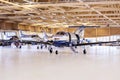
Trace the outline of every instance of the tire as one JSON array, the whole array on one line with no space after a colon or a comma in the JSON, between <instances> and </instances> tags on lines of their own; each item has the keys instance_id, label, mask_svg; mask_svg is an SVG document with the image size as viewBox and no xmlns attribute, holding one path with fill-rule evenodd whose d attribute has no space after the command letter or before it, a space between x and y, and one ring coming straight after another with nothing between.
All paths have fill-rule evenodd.
<instances>
[{"instance_id":1,"label":"tire","mask_svg":"<svg viewBox=\"0 0 120 80\"><path fill-rule=\"evenodd\" d=\"M22 47L23 46L19 46L20 50Z\"/></svg>"},{"instance_id":2,"label":"tire","mask_svg":"<svg viewBox=\"0 0 120 80\"><path fill-rule=\"evenodd\" d=\"M53 52L52 48L48 51L51 53Z\"/></svg>"},{"instance_id":3,"label":"tire","mask_svg":"<svg viewBox=\"0 0 120 80\"><path fill-rule=\"evenodd\" d=\"M37 46L37 49L39 49L39 46Z\"/></svg>"},{"instance_id":4,"label":"tire","mask_svg":"<svg viewBox=\"0 0 120 80\"><path fill-rule=\"evenodd\" d=\"M84 49L83 52L83 54L86 54L86 49Z\"/></svg>"},{"instance_id":5,"label":"tire","mask_svg":"<svg viewBox=\"0 0 120 80\"><path fill-rule=\"evenodd\" d=\"M58 53L57 49L55 52L56 56Z\"/></svg>"}]
</instances>

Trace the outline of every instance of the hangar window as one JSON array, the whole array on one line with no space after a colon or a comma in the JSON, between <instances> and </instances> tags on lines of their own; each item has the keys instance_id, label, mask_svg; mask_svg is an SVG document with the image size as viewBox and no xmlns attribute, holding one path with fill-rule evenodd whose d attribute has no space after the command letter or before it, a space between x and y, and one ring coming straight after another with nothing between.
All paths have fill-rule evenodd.
<instances>
[{"instance_id":1,"label":"hangar window","mask_svg":"<svg viewBox=\"0 0 120 80\"><path fill-rule=\"evenodd\" d=\"M114 36L110 36L110 41L114 41L120 39L120 35L112 35Z\"/></svg>"},{"instance_id":2,"label":"hangar window","mask_svg":"<svg viewBox=\"0 0 120 80\"><path fill-rule=\"evenodd\" d=\"M109 36L105 36L103 37L97 37L97 41L109 41L109 39L110 41Z\"/></svg>"},{"instance_id":3,"label":"hangar window","mask_svg":"<svg viewBox=\"0 0 120 80\"><path fill-rule=\"evenodd\" d=\"M92 42L107 41L118 41L116 40L120 39L120 35L113 35L111 36L98 37L90 38L85 38L91 41Z\"/></svg>"}]
</instances>

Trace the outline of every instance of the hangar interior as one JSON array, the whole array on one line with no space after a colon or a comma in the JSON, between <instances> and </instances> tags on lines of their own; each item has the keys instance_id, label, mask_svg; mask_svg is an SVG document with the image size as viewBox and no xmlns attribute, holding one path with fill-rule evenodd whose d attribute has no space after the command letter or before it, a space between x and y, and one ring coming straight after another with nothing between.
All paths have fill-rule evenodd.
<instances>
[{"instance_id":1,"label":"hangar interior","mask_svg":"<svg viewBox=\"0 0 120 80\"><path fill-rule=\"evenodd\" d=\"M36 35L43 36L43 31L47 33L49 35L55 35L57 32L62 31L66 32L73 33L80 27L78 26L96 26L98 27L85 28L84 31L84 38L90 40L91 42L112 41L120 41L120 0L0 0L0 41L7 40L8 40L10 36L15 36L16 34L19 38L19 31L21 31L25 34L30 35L34 34ZM36 49L37 45L26 45L19 49L13 46L14 45L8 46L0 46L0 80L120 80L120 68L119 70L120 64L120 42L115 46L104 46L106 45L100 46L86 46L78 47L79 53L73 53L68 47L63 49L59 48L60 54L56 55L57 54L50 54L46 49L40 50ZM87 50L87 54L85 55L82 54L82 51L85 47ZM73 25L73 28L68 27Z\"/></svg>"},{"instance_id":2,"label":"hangar interior","mask_svg":"<svg viewBox=\"0 0 120 80\"><path fill-rule=\"evenodd\" d=\"M87 29L85 32L85 37L93 37L115 35L115 36L120 34L120 27L119 29L120 23L120 7L119 0L0 0L0 6L1 4L0 11L0 29L3 30L21 30L33 32L38 32L38 33L44 30L45 31L49 33L55 34L57 32L61 30L64 30L70 32L74 32L74 29L69 29L68 26L69 26L92 25L99 26L102 28L98 29ZM90 34L88 33L91 32Z\"/></svg>"}]
</instances>

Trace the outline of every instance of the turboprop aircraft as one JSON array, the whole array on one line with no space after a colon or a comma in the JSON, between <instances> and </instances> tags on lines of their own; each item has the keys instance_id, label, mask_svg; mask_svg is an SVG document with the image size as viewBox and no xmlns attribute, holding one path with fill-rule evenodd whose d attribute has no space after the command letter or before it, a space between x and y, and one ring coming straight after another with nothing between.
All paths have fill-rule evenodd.
<instances>
[{"instance_id":1,"label":"turboprop aircraft","mask_svg":"<svg viewBox=\"0 0 120 80\"><path fill-rule=\"evenodd\" d=\"M41 37L36 34L30 34L32 35L28 34L23 34L23 33L20 29L19 34L19 38L21 42L21 43L30 44L38 44L36 43L44 40L41 38L39 38Z\"/></svg>"},{"instance_id":2,"label":"turboprop aircraft","mask_svg":"<svg viewBox=\"0 0 120 80\"><path fill-rule=\"evenodd\" d=\"M47 39L47 42L51 37L52 36L48 36L45 32L42 32L43 37L41 38L42 37L36 34L29 34L26 32L21 30L17 31L9 30L2 30L1 32L0 30L1 33L0 34L2 35L2 39L0 39L0 45L3 46L9 46L13 43L19 42L20 45L20 43L23 44L29 44L36 45L42 42L43 43L44 41L45 43Z\"/></svg>"},{"instance_id":3,"label":"turboprop aircraft","mask_svg":"<svg viewBox=\"0 0 120 80\"><path fill-rule=\"evenodd\" d=\"M12 42L13 43L17 43L19 39L16 34L16 31L12 30L1 30L0 32L1 36L0 43L1 46L10 46Z\"/></svg>"},{"instance_id":4,"label":"turboprop aircraft","mask_svg":"<svg viewBox=\"0 0 120 80\"><path fill-rule=\"evenodd\" d=\"M120 41L115 41L101 42L95 42L93 43L92 41L92 43L88 41L88 40L84 38L84 30L85 28L89 28L100 27L98 26L69 26L69 28L73 27L77 27L78 29L73 33L62 31L57 32L52 38L51 41L44 42L40 42L40 43L50 45L49 49L48 49L51 54L54 50L56 54L58 54L58 50L55 48L58 47L59 48L70 47L73 52L78 53L78 51L76 51L77 46L81 46L90 45L100 44L101 46L101 44L114 43L120 42ZM83 52L85 54L86 54L86 50L84 47Z\"/></svg>"},{"instance_id":5,"label":"turboprop aircraft","mask_svg":"<svg viewBox=\"0 0 120 80\"><path fill-rule=\"evenodd\" d=\"M38 35L33 35L35 34L31 35L27 34L23 34L21 30L19 31L1 31L1 35L3 36L3 40L2 38L0 41L1 46L10 46L13 42L17 48L19 44L20 47L21 49L20 43L31 44L37 44L38 40L40 43L41 39ZM15 44L18 43L17 45Z\"/></svg>"},{"instance_id":6,"label":"turboprop aircraft","mask_svg":"<svg viewBox=\"0 0 120 80\"><path fill-rule=\"evenodd\" d=\"M57 47L58 48L70 47L70 48L73 52L78 53L78 51L76 51L77 46L93 45L97 44L101 44L114 43L119 43L120 41L118 40L119 41L114 41L100 42L92 42L92 43L85 39L84 36L84 30L85 28L89 28L100 27L98 26L69 26L70 28L73 27L77 27L78 29L73 33L62 31L58 32L50 38L53 38L49 41L48 39L47 41L41 40L40 39L35 41L30 40L30 39L27 40L23 39L25 40L21 39L23 40L20 39L20 42L19 40L18 38L16 41L16 37L14 41L14 37L12 41L12 42L19 41L19 42L19 43L32 44L33 44L33 42L38 45L41 44L45 45L49 45L48 49L51 54L54 50L57 55L58 53ZM20 38L22 37L31 37L34 35L26 35L22 34ZM85 54L86 54L86 50L84 47L83 52ZM20 45L20 49L21 47L23 45ZM39 46L36 48L39 49ZM48 37L47 35L46 37Z\"/></svg>"}]
</instances>

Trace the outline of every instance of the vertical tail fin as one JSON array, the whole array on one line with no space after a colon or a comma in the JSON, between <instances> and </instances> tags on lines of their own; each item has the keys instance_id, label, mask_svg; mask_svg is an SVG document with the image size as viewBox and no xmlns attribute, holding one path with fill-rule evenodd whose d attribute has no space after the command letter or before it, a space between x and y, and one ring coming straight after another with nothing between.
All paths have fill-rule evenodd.
<instances>
[{"instance_id":1,"label":"vertical tail fin","mask_svg":"<svg viewBox=\"0 0 120 80\"><path fill-rule=\"evenodd\" d=\"M84 36L84 30L85 26L69 26L69 28L77 28L75 32L74 33L78 35L79 35L80 38L83 38Z\"/></svg>"},{"instance_id":2,"label":"vertical tail fin","mask_svg":"<svg viewBox=\"0 0 120 80\"><path fill-rule=\"evenodd\" d=\"M84 36L84 28L78 28L74 33L79 35L80 38L83 38Z\"/></svg>"},{"instance_id":3,"label":"vertical tail fin","mask_svg":"<svg viewBox=\"0 0 120 80\"><path fill-rule=\"evenodd\" d=\"M24 34L23 35L22 30L19 30L19 35L21 38Z\"/></svg>"},{"instance_id":4,"label":"vertical tail fin","mask_svg":"<svg viewBox=\"0 0 120 80\"><path fill-rule=\"evenodd\" d=\"M84 29L87 28L96 28L101 26L87 26L81 25L83 26L69 26L69 28L77 28L77 29L74 33L79 35L79 37L83 38L84 36Z\"/></svg>"},{"instance_id":5,"label":"vertical tail fin","mask_svg":"<svg viewBox=\"0 0 120 80\"><path fill-rule=\"evenodd\" d=\"M48 36L44 30L43 33L43 37L44 41L47 41L48 40Z\"/></svg>"}]
</instances>

